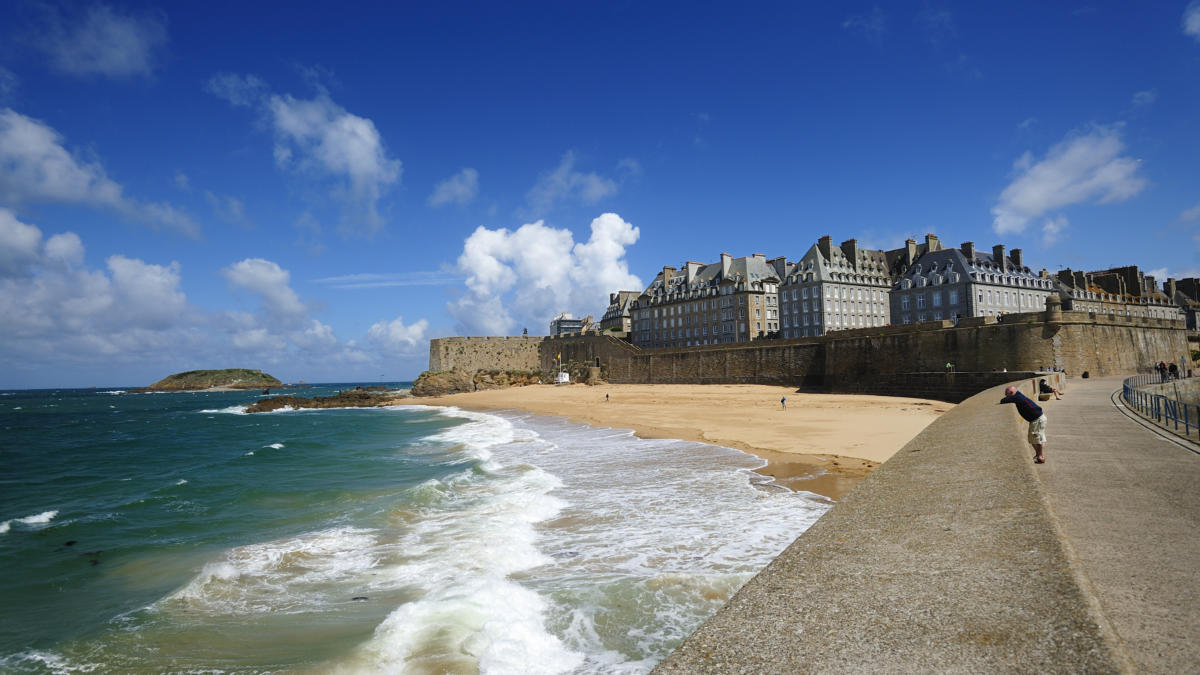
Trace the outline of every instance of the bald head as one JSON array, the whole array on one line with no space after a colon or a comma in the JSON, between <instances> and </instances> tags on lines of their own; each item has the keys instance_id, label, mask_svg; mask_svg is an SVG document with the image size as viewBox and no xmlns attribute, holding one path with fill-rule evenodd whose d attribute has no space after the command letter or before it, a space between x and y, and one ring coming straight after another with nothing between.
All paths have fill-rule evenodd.
<instances>
[{"instance_id":1,"label":"bald head","mask_svg":"<svg viewBox=\"0 0 1200 675\"><path fill-rule=\"evenodd\" d=\"M1005 390L1005 396L1011 396L1018 392L1016 386L1008 386Z\"/></svg>"}]
</instances>

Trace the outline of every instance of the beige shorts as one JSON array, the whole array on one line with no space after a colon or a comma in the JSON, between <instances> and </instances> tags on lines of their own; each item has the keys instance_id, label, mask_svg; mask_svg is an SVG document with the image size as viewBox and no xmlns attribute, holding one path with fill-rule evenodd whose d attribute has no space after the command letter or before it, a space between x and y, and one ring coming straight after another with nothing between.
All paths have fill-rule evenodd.
<instances>
[{"instance_id":1,"label":"beige shorts","mask_svg":"<svg viewBox=\"0 0 1200 675\"><path fill-rule=\"evenodd\" d=\"M1028 431L1028 442L1032 445L1045 444L1046 440L1046 426L1047 420L1045 414L1038 418L1029 422Z\"/></svg>"}]
</instances>

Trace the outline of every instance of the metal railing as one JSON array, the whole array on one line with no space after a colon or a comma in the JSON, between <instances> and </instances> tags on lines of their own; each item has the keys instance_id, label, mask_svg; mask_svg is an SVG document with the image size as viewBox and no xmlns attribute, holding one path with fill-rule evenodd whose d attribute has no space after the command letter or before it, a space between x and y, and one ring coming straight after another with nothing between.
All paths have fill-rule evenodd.
<instances>
[{"instance_id":1,"label":"metal railing","mask_svg":"<svg viewBox=\"0 0 1200 675\"><path fill-rule=\"evenodd\" d=\"M1164 380L1159 374L1141 374L1124 379L1122 396L1127 407L1160 425L1178 432L1189 438L1194 430L1200 440L1200 406L1177 400L1164 395L1142 389L1152 385L1169 384L1171 380Z\"/></svg>"}]
</instances>

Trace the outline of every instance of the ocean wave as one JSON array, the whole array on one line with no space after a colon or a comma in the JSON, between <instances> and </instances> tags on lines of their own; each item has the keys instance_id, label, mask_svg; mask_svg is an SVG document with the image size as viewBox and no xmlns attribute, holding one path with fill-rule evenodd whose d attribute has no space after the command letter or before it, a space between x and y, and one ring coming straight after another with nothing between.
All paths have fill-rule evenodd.
<instances>
[{"instance_id":1,"label":"ocean wave","mask_svg":"<svg viewBox=\"0 0 1200 675\"><path fill-rule=\"evenodd\" d=\"M235 405L220 409L203 409L196 412L206 414L236 414L241 415L246 414L246 405Z\"/></svg>"},{"instance_id":2,"label":"ocean wave","mask_svg":"<svg viewBox=\"0 0 1200 675\"><path fill-rule=\"evenodd\" d=\"M0 534L5 534L11 531L12 523L18 523L31 526L48 524L59 514L59 510L48 510L41 513L29 516L2 521L0 521Z\"/></svg>"},{"instance_id":3,"label":"ocean wave","mask_svg":"<svg viewBox=\"0 0 1200 675\"><path fill-rule=\"evenodd\" d=\"M285 444L281 443L273 443L262 447L276 449L281 449L285 447Z\"/></svg>"},{"instance_id":4,"label":"ocean wave","mask_svg":"<svg viewBox=\"0 0 1200 675\"><path fill-rule=\"evenodd\" d=\"M332 597L343 595L346 585L359 590L371 586L367 573L378 565L380 554L374 531L359 528L341 527L268 542L238 547L228 551L218 560L206 564L198 575L182 588L158 603L158 608L167 611L177 607L190 611L203 611L215 614L253 615L277 612L302 612L328 604Z\"/></svg>"}]
</instances>

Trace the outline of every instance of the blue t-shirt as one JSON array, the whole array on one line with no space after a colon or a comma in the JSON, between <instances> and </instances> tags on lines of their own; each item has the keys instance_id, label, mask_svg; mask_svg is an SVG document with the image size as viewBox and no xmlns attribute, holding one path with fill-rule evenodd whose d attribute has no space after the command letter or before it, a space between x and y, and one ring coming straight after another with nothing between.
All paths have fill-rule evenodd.
<instances>
[{"instance_id":1,"label":"blue t-shirt","mask_svg":"<svg viewBox=\"0 0 1200 675\"><path fill-rule=\"evenodd\" d=\"M1019 414L1027 421L1034 421L1043 415L1043 409L1030 399L1020 392L1016 392L1011 396L1006 396L1002 398L1001 403L1014 403L1017 407Z\"/></svg>"}]
</instances>

